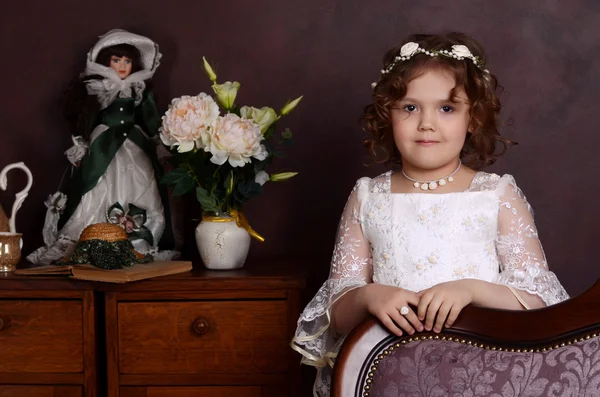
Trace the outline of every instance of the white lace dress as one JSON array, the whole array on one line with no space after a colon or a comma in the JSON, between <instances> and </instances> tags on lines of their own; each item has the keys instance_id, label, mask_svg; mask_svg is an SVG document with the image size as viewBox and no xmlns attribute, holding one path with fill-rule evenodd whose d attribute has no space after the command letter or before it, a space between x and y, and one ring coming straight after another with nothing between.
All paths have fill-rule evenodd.
<instances>
[{"instance_id":1,"label":"white lace dress","mask_svg":"<svg viewBox=\"0 0 600 397\"><path fill-rule=\"evenodd\" d=\"M472 278L506 285L540 296L548 306L569 298L553 272L548 267L534 222L532 210L512 176L478 172L469 188L464 192L440 194L420 193L403 194L390 192L391 171L374 178L360 178L350 195L342 216L331 264L330 276L301 314L292 347L303 355L302 362L319 368L313 392L315 396L329 396L331 369L344 337L329 329L331 305L349 291L372 282L394 286L417 292L442 282L467 278Z\"/></svg>"}]
</instances>

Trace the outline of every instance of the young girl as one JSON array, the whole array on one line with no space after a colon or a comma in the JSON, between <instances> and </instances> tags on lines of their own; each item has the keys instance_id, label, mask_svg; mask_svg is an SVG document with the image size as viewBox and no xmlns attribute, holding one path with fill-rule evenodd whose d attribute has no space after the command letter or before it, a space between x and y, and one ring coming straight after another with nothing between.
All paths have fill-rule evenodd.
<instances>
[{"instance_id":1,"label":"young girl","mask_svg":"<svg viewBox=\"0 0 600 397\"><path fill-rule=\"evenodd\" d=\"M155 42L148 38L116 28L102 36L88 54L85 71L68 92L65 114L71 128L74 146L65 153L74 167L66 195L57 192L46 203L48 210L43 232L45 245L28 256L29 261L40 264L47 264L70 256L83 229L90 224L109 222L122 225L137 251L154 255L158 259L169 259L176 255L175 251L158 251L158 247L170 246L172 242L166 192L158 183L162 171L156 155L156 146L153 140L157 140L161 117L156 108L151 88L151 79L159 65L161 55Z\"/></svg>"},{"instance_id":2,"label":"young girl","mask_svg":"<svg viewBox=\"0 0 600 397\"><path fill-rule=\"evenodd\" d=\"M495 162L497 144L507 147L511 142L500 136L497 125L500 104L496 95L497 80L485 67L485 58L480 44L464 34L453 33L445 35L414 35L386 54L380 80L373 84L373 104L366 107L362 119L364 129L370 136L365 142L377 161L400 164L399 171L390 171L373 179L360 178L351 193L341 219L329 277L301 315L292 347L303 355L303 363L318 367L314 396L329 396L331 368L345 335L369 315L374 315L393 333L399 336L425 330L439 332L445 327L451 327L461 310L468 304L513 310L538 308L565 300L568 295L548 266L539 240L530 206L511 175L500 176L478 170Z\"/></svg>"}]
</instances>

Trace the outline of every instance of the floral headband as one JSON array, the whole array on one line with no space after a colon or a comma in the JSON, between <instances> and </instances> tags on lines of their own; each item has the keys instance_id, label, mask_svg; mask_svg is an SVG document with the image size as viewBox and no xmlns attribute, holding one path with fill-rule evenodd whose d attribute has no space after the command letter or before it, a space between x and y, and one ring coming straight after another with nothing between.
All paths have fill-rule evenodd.
<instances>
[{"instance_id":1,"label":"floral headband","mask_svg":"<svg viewBox=\"0 0 600 397\"><path fill-rule=\"evenodd\" d=\"M490 73L485 67L483 60L478 57L473 55L467 46L463 45L453 45L450 51L446 50L426 50L420 47L418 43L412 42L408 42L401 47L399 55L395 56L394 60L384 69L380 70L382 75L388 74L396 65L399 62L408 60L418 53L422 53L432 57L443 56L460 60L467 58L471 60L475 66L476 66L485 73ZM372 88L375 88L378 82L371 83Z\"/></svg>"}]
</instances>

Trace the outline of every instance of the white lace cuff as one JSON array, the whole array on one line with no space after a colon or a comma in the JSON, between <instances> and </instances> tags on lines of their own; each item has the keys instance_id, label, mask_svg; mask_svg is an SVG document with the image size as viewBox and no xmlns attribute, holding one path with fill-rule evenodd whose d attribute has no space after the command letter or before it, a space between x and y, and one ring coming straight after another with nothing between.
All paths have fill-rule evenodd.
<instances>
[{"instance_id":1,"label":"white lace cuff","mask_svg":"<svg viewBox=\"0 0 600 397\"><path fill-rule=\"evenodd\" d=\"M330 329L331 308L335 302L348 292L367 284L362 278L343 278L341 279L330 279L325 282L313 299L307 306L299 318L295 336L291 344L292 348L303 355L302 363L318 367L332 366L339 350L341 343L342 336Z\"/></svg>"},{"instance_id":2,"label":"white lace cuff","mask_svg":"<svg viewBox=\"0 0 600 397\"><path fill-rule=\"evenodd\" d=\"M525 264L522 268L512 269L507 269L499 274L498 284L507 285L534 295L538 296L549 306L560 302L570 298L566 291L552 271L546 270L541 264Z\"/></svg>"}]
</instances>

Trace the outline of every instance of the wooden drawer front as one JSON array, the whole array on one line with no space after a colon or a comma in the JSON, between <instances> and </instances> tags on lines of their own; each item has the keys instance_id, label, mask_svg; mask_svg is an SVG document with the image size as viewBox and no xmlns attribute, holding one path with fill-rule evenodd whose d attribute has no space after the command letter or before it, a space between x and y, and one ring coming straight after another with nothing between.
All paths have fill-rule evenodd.
<instances>
[{"instance_id":1,"label":"wooden drawer front","mask_svg":"<svg viewBox=\"0 0 600 397\"><path fill-rule=\"evenodd\" d=\"M82 392L81 387L77 386L0 386L0 397L82 397Z\"/></svg>"},{"instance_id":2,"label":"wooden drawer front","mask_svg":"<svg viewBox=\"0 0 600 397\"><path fill-rule=\"evenodd\" d=\"M278 373L287 371L289 354L288 341L287 309L286 301L230 301L118 303L119 358L120 372L126 374L203 373Z\"/></svg>"},{"instance_id":3,"label":"wooden drawer front","mask_svg":"<svg viewBox=\"0 0 600 397\"><path fill-rule=\"evenodd\" d=\"M243 386L219 387L210 386L208 387L149 387L144 390L140 391L140 388L135 388L135 392L132 388L121 388L120 393L121 397L136 397L140 396L151 397L261 397L261 387L247 387Z\"/></svg>"},{"instance_id":4,"label":"wooden drawer front","mask_svg":"<svg viewBox=\"0 0 600 397\"><path fill-rule=\"evenodd\" d=\"M19 372L24 373L39 372L62 373L79 373L83 371L82 312L82 305L81 301L0 300L0 372Z\"/></svg>"}]
</instances>

